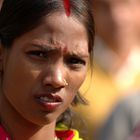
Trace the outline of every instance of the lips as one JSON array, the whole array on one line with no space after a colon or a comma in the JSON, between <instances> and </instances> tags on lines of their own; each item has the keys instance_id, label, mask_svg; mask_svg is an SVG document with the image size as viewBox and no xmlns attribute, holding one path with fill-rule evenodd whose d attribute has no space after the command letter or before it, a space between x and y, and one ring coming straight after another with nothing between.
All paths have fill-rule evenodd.
<instances>
[{"instance_id":1,"label":"lips","mask_svg":"<svg viewBox=\"0 0 140 140\"><path fill-rule=\"evenodd\" d=\"M61 97L59 95L53 94L41 94L34 97L36 98L38 103L47 111L52 111L56 109L61 105L63 101Z\"/></svg>"},{"instance_id":2,"label":"lips","mask_svg":"<svg viewBox=\"0 0 140 140\"><path fill-rule=\"evenodd\" d=\"M51 102L49 103L53 102L51 103L56 102L62 102L62 98L60 96L53 94L55 95L51 94L46 94L48 95L40 95L38 98L43 101L46 102Z\"/></svg>"}]
</instances>

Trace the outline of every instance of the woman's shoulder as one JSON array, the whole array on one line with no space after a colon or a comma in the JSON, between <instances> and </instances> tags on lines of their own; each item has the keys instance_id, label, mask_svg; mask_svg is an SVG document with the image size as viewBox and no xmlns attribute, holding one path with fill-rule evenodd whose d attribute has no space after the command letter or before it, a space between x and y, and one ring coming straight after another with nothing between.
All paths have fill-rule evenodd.
<instances>
[{"instance_id":1,"label":"woman's shoulder","mask_svg":"<svg viewBox=\"0 0 140 140\"><path fill-rule=\"evenodd\" d=\"M79 137L79 132L75 129L70 129L65 125L60 123L60 124L57 125L56 129L55 133L56 131L56 136L61 139L68 140L84 140Z\"/></svg>"}]
</instances>

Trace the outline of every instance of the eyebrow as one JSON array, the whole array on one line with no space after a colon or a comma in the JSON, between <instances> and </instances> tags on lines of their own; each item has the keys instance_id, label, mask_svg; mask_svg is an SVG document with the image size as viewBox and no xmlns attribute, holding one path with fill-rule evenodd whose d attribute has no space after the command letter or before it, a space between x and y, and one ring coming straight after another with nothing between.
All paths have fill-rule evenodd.
<instances>
[{"instance_id":1,"label":"eyebrow","mask_svg":"<svg viewBox=\"0 0 140 140\"><path fill-rule=\"evenodd\" d=\"M39 44L32 43L31 46L38 48L44 51L54 51L59 50L59 49L55 47L51 47L51 45L50 44L46 45L42 44L43 45Z\"/></svg>"},{"instance_id":2,"label":"eyebrow","mask_svg":"<svg viewBox=\"0 0 140 140\"><path fill-rule=\"evenodd\" d=\"M76 51L74 52L75 51L69 53L71 56L83 58L88 58L89 56L89 54L85 54L77 51L76 53Z\"/></svg>"},{"instance_id":3,"label":"eyebrow","mask_svg":"<svg viewBox=\"0 0 140 140\"><path fill-rule=\"evenodd\" d=\"M53 43L51 43L49 42L48 44L42 43L43 44L39 43L31 43L32 46L40 49L47 52L56 52L54 51L58 52L61 51L61 48L57 47L54 46L57 46ZM89 53L87 54L82 53L82 51L79 51L79 48L78 51L72 51L68 53L65 53L70 55L71 55L71 56L83 58L88 58L89 57Z\"/></svg>"}]
</instances>

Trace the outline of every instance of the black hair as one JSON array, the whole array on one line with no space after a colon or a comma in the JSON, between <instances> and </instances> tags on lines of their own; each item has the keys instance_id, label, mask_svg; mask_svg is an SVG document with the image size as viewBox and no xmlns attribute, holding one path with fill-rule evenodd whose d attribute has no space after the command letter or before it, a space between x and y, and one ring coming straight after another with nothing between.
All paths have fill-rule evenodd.
<instances>
[{"instance_id":1,"label":"black hair","mask_svg":"<svg viewBox=\"0 0 140 140\"><path fill-rule=\"evenodd\" d=\"M48 16L53 13L58 12L65 12L65 10L63 0L4 0L2 8L0 12L0 41L3 46L9 48L12 46L13 41L25 33L33 29L38 26L41 22L41 21L44 16ZM83 24L87 31L89 44L89 52L91 57L91 61L92 63L93 56L94 36L95 33L94 28L94 23L92 13L92 9L88 0L70 0L70 4L71 14L70 16L72 16L78 20L81 24ZM72 105L76 105L79 103L86 104L86 101L79 92L78 92L76 96L73 101ZM65 116L65 112L64 114L62 116ZM68 112L70 111L65 111Z\"/></svg>"}]
</instances>

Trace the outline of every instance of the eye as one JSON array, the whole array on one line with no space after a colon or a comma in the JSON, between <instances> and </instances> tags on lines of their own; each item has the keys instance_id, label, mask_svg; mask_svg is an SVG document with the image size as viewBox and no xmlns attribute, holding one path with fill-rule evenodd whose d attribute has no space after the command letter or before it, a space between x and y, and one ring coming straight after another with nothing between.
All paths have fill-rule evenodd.
<instances>
[{"instance_id":1,"label":"eye","mask_svg":"<svg viewBox=\"0 0 140 140\"><path fill-rule=\"evenodd\" d=\"M27 53L30 57L42 59L47 57L48 56L46 51L38 50L30 50L32 51L28 51Z\"/></svg>"},{"instance_id":2,"label":"eye","mask_svg":"<svg viewBox=\"0 0 140 140\"><path fill-rule=\"evenodd\" d=\"M70 67L75 68L79 68L86 65L86 61L78 57L74 57L76 56L72 57L74 56L68 58L67 57L66 62Z\"/></svg>"}]
</instances>

